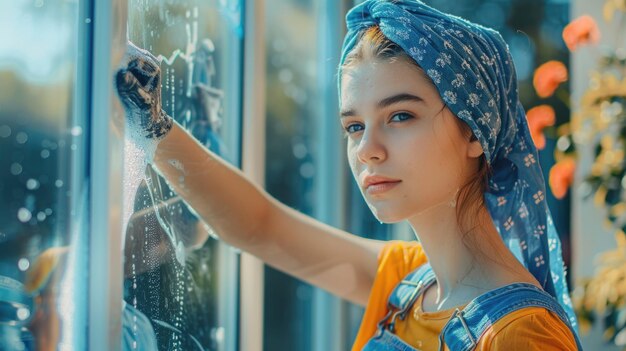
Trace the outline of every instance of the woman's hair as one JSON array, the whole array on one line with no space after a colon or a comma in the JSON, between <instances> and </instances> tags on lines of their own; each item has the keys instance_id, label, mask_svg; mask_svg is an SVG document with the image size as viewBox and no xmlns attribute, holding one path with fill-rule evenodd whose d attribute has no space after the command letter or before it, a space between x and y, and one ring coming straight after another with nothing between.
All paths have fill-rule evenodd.
<instances>
[{"instance_id":1,"label":"woman's hair","mask_svg":"<svg viewBox=\"0 0 626 351\"><path fill-rule=\"evenodd\" d=\"M457 194L456 216L465 242L468 236L478 225L473 219L479 218L480 210L485 207L484 194L488 187L488 181L491 171L483 152L479 159L478 171L471 176L463 185ZM419 65L398 45L386 37L380 30L378 26L372 26L362 32L358 42L353 49L346 57L342 66L342 72L347 68L363 61L372 60L392 61L401 59L411 63L435 86L431 79L427 76ZM471 128L460 118L454 119L464 136L476 140Z\"/></svg>"}]
</instances>

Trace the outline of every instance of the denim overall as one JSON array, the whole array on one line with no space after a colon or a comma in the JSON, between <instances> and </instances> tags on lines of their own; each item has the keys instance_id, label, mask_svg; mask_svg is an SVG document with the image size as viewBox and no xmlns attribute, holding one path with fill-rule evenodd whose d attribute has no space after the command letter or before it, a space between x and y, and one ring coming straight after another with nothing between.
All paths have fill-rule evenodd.
<instances>
[{"instance_id":1,"label":"denim overall","mask_svg":"<svg viewBox=\"0 0 626 351\"><path fill-rule=\"evenodd\" d=\"M554 298L546 292L531 284L525 283L514 283L490 291L474 299L462 310L456 309L439 336L439 351L444 351L444 343L452 351L467 351L475 349L481 336L486 330L498 320L507 314L526 307L541 307L553 312L569 327L576 340L578 350L583 350L580 342L569 322L566 313ZM388 301L389 312L378 324L378 329L374 337L369 340L362 350L366 351L419 351L400 339L394 332L395 323L397 318L404 319L419 295L435 281L435 277L430 265L426 263L407 275L393 290Z\"/></svg>"}]
</instances>

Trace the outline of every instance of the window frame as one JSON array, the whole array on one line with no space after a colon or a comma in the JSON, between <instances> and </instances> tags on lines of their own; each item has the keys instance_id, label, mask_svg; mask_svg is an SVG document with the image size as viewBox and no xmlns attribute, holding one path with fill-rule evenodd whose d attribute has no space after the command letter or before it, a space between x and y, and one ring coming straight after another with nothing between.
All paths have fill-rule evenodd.
<instances>
[{"instance_id":1,"label":"window frame","mask_svg":"<svg viewBox=\"0 0 626 351\"><path fill-rule=\"evenodd\" d=\"M100 1L93 0L81 2L83 8L79 23L93 23L93 29L81 32L80 51L84 55L79 65L85 65L77 76L83 73L85 86L77 85L75 100L84 103L84 110L89 121L89 207L88 254L88 306L87 343L89 350L122 350L123 257L122 211L123 205L124 139L122 134L115 131L115 120L123 120L124 112L115 93L112 77L125 52L127 34L128 2L120 0ZM252 325L242 330L239 325L240 321L249 318L250 311L243 312L239 298L240 284L244 279L233 279L244 265L245 257L223 243L219 243L218 263L227 265L228 271L220 275L219 297L234 296L227 304L220 304L218 313L219 323L234 331L226 334L219 350L240 349L243 340L256 332L250 328L262 330L262 325ZM231 134L237 137L237 147L233 150L235 166L241 167L242 149L256 149L242 144L242 108L236 113L239 117L231 129ZM247 15L247 5L252 1L234 0L240 2L244 29L250 28L248 22L255 20ZM245 87L255 82L242 79L245 75L241 71L238 77L242 91L250 91L256 94L256 90ZM237 92L240 106L244 97L242 92ZM245 51L243 47L237 47L243 59ZM242 46L247 43L247 31L242 39ZM253 167L244 172L254 172Z\"/></svg>"},{"instance_id":2,"label":"window frame","mask_svg":"<svg viewBox=\"0 0 626 351\"><path fill-rule=\"evenodd\" d=\"M248 179L263 187L265 174L265 125L266 121L265 110L265 78L266 74L265 63L265 0L245 0L244 9L244 40L243 95L242 152L242 170ZM262 351L263 344L264 288L264 266L263 262L251 254L242 251L240 259L240 320L239 327L240 337L239 350Z\"/></svg>"},{"instance_id":3,"label":"window frame","mask_svg":"<svg viewBox=\"0 0 626 351\"><path fill-rule=\"evenodd\" d=\"M85 91L85 101L91 104L90 113L89 144L90 156L89 204L90 214L88 258L89 262L88 287L88 344L90 350L120 350L122 345L121 324L123 292L122 216L123 140L114 130L114 118L123 113L114 93L112 76L115 70L115 65L121 58L125 50L126 25L127 13L126 2L120 0L84 2L92 4L91 18L95 18L91 40L81 51L86 54L84 60L89 60L92 68L86 75L89 82L89 92Z\"/></svg>"}]
</instances>

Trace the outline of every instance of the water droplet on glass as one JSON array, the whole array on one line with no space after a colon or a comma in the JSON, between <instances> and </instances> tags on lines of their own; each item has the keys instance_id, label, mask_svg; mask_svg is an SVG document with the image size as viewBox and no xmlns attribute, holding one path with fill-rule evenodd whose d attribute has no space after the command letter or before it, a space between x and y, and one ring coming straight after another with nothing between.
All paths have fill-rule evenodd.
<instances>
[{"instance_id":1,"label":"water droplet on glass","mask_svg":"<svg viewBox=\"0 0 626 351\"><path fill-rule=\"evenodd\" d=\"M16 314L19 320L25 320L29 318L30 316L30 312L27 308L23 308L23 307L17 310Z\"/></svg>"},{"instance_id":2,"label":"water droplet on glass","mask_svg":"<svg viewBox=\"0 0 626 351\"><path fill-rule=\"evenodd\" d=\"M32 217L32 215L30 211L28 209L24 208L20 208L17 215L19 220L24 223L28 222Z\"/></svg>"},{"instance_id":3,"label":"water droplet on glass","mask_svg":"<svg viewBox=\"0 0 626 351\"><path fill-rule=\"evenodd\" d=\"M55 185L57 188L61 188L62 187L64 183L63 182L61 179L59 179L55 181Z\"/></svg>"},{"instance_id":4,"label":"water droplet on glass","mask_svg":"<svg viewBox=\"0 0 626 351\"><path fill-rule=\"evenodd\" d=\"M70 131L71 135L75 136L79 136L82 135L83 132L82 127L78 126L73 126Z\"/></svg>"},{"instance_id":5,"label":"water droplet on glass","mask_svg":"<svg viewBox=\"0 0 626 351\"><path fill-rule=\"evenodd\" d=\"M38 187L39 189L39 182L36 180L31 178L27 180L26 185L27 189L32 190L36 190Z\"/></svg>"},{"instance_id":6,"label":"water droplet on glass","mask_svg":"<svg viewBox=\"0 0 626 351\"><path fill-rule=\"evenodd\" d=\"M86 21L84 22L88 24L91 23L91 18L87 18L84 20Z\"/></svg>"},{"instance_id":7,"label":"water droplet on glass","mask_svg":"<svg viewBox=\"0 0 626 351\"><path fill-rule=\"evenodd\" d=\"M16 134L16 141L20 144L25 144L28 140L28 136L27 134L23 132L20 132Z\"/></svg>"},{"instance_id":8,"label":"water droplet on glass","mask_svg":"<svg viewBox=\"0 0 626 351\"><path fill-rule=\"evenodd\" d=\"M0 137L5 138L9 137L11 134L11 129L10 127L6 125L2 125L1 127L0 125Z\"/></svg>"},{"instance_id":9,"label":"water droplet on glass","mask_svg":"<svg viewBox=\"0 0 626 351\"><path fill-rule=\"evenodd\" d=\"M14 163L10 166L10 170L11 174L15 175L16 176L22 173L22 166L18 163Z\"/></svg>"},{"instance_id":10,"label":"water droplet on glass","mask_svg":"<svg viewBox=\"0 0 626 351\"><path fill-rule=\"evenodd\" d=\"M52 213L52 209L48 208L44 210L44 211L47 216L50 216Z\"/></svg>"},{"instance_id":11,"label":"water droplet on glass","mask_svg":"<svg viewBox=\"0 0 626 351\"><path fill-rule=\"evenodd\" d=\"M293 153L296 158L301 159L305 157L307 153L307 149L304 143L298 143L294 145L293 146Z\"/></svg>"},{"instance_id":12,"label":"water droplet on glass","mask_svg":"<svg viewBox=\"0 0 626 351\"><path fill-rule=\"evenodd\" d=\"M303 163L300 168L300 173L303 178L311 178L314 176L315 170L315 169L312 163L310 162L305 162L307 163Z\"/></svg>"},{"instance_id":13,"label":"water droplet on glass","mask_svg":"<svg viewBox=\"0 0 626 351\"><path fill-rule=\"evenodd\" d=\"M29 268L30 264L29 260L26 258L20 258L18 262L18 267L21 271L25 271Z\"/></svg>"},{"instance_id":14,"label":"water droplet on glass","mask_svg":"<svg viewBox=\"0 0 626 351\"><path fill-rule=\"evenodd\" d=\"M179 263L184 265L185 261L185 248L182 242L183 241L179 241L176 246L175 255Z\"/></svg>"},{"instance_id":15,"label":"water droplet on glass","mask_svg":"<svg viewBox=\"0 0 626 351\"><path fill-rule=\"evenodd\" d=\"M224 327L219 327L211 329L211 332L213 339L219 343L223 342L225 336L225 332Z\"/></svg>"},{"instance_id":16,"label":"water droplet on glass","mask_svg":"<svg viewBox=\"0 0 626 351\"><path fill-rule=\"evenodd\" d=\"M41 222L45 220L46 218L46 214L43 212L41 211L37 213L37 220Z\"/></svg>"}]
</instances>

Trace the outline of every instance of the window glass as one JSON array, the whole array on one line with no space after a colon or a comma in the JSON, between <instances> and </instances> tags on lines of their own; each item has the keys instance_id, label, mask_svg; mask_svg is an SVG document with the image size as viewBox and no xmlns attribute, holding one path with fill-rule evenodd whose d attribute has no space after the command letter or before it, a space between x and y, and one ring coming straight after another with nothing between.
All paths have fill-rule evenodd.
<instances>
[{"instance_id":1,"label":"window glass","mask_svg":"<svg viewBox=\"0 0 626 351\"><path fill-rule=\"evenodd\" d=\"M80 19L80 9L77 1L48 0L28 1L17 0L0 2L0 200L0 309L0 350L85 349L86 295L86 238L84 234L87 205L86 141L88 132L84 103L87 99L84 90L76 87L83 86L82 63L78 61L78 52L86 48L77 27L90 19Z\"/></svg>"},{"instance_id":2,"label":"window glass","mask_svg":"<svg viewBox=\"0 0 626 351\"><path fill-rule=\"evenodd\" d=\"M265 182L267 191L280 201L308 215L313 215L313 182L316 167L313 158L314 122L316 78L316 24L314 0L277 0L266 3L266 26L267 82L266 171ZM313 286L267 266L265 270L264 317L264 350L311 350L312 340L312 316L311 309Z\"/></svg>"},{"instance_id":3,"label":"window glass","mask_svg":"<svg viewBox=\"0 0 626 351\"><path fill-rule=\"evenodd\" d=\"M126 304L125 316L130 324L124 340L126 348L132 349L156 343L159 350L232 350L236 348L237 332L237 302L238 272L236 251L218 240L208 223L201 222L151 166L146 167L140 151L127 143L125 165L125 207L130 216L125 234L124 297ZM136 45L150 51L160 60L162 75L162 98L164 110L189 131L198 141L234 165L239 165L242 41L242 6L240 1L155 1L131 0L128 4L128 37Z\"/></svg>"}]
</instances>

